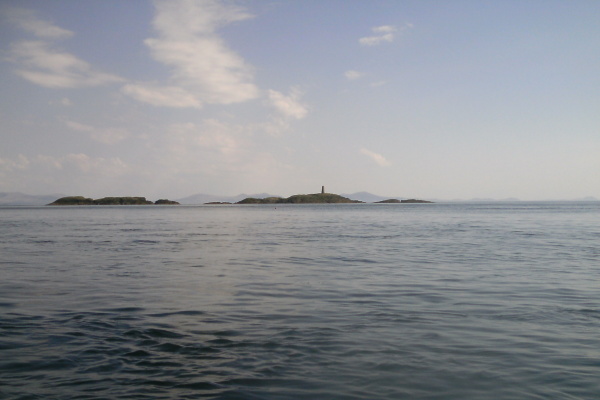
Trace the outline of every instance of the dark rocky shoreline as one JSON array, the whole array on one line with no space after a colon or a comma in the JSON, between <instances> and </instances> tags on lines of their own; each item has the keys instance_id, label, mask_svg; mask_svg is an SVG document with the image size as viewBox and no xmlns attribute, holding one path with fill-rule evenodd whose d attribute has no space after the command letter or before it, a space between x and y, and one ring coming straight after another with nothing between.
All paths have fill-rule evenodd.
<instances>
[{"instance_id":1,"label":"dark rocky shoreline","mask_svg":"<svg viewBox=\"0 0 600 400\"><path fill-rule=\"evenodd\" d=\"M47 205L54 206L95 205L178 205L179 203L175 201L164 199L160 199L154 202L148 200L144 197L107 197L96 199L86 198L82 196L66 196L58 199Z\"/></svg>"}]
</instances>

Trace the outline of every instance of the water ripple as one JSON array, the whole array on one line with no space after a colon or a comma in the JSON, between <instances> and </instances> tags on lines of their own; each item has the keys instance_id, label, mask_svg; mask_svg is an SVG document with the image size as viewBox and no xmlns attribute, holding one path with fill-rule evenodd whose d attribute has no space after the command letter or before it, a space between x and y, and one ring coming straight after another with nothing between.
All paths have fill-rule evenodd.
<instances>
[{"instance_id":1,"label":"water ripple","mask_svg":"<svg viewBox=\"0 0 600 400\"><path fill-rule=\"evenodd\" d=\"M275 213L260 207L150 209L66 210L13 211L5 215L10 232L3 234L0 291L0 398L12 399L318 399L557 399L592 399L600 392L600 338L600 303L597 268L599 208L514 205L436 205L432 207L283 207Z\"/></svg>"}]
</instances>

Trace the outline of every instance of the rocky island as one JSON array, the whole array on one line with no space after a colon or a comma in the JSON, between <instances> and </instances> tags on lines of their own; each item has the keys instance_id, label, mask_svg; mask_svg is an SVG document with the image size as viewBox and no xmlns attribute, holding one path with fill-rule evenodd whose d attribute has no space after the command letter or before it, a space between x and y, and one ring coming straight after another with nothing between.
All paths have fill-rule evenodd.
<instances>
[{"instance_id":1,"label":"rocky island","mask_svg":"<svg viewBox=\"0 0 600 400\"><path fill-rule=\"evenodd\" d=\"M263 199L253 198L247 198L235 203L238 204L312 204L325 203L329 204L338 203L363 203L360 201L354 200L335 194L327 193L308 194L299 194L291 196L287 198L275 197L268 197Z\"/></svg>"},{"instance_id":2,"label":"rocky island","mask_svg":"<svg viewBox=\"0 0 600 400\"><path fill-rule=\"evenodd\" d=\"M47 205L54 206L63 206L86 205L178 205L178 202L165 199L160 199L155 202L149 201L144 197L107 197L96 199L86 198L82 196L66 196L58 199Z\"/></svg>"},{"instance_id":3,"label":"rocky island","mask_svg":"<svg viewBox=\"0 0 600 400\"><path fill-rule=\"evenodd\" d=\"M356 200L336 194L325 192L325 187L323 186L320 193L306 194L298 194L285 198L279 196L259 197L247 197L240 201L232 202L236 200L224 201L213 201L205 203L211 205L223 205L238 204L240 205L253 204L351 204L364 203L364 201ZM148 200L144 197L107 197L96 199L89 198L81 196L69 196L62 197L47 205L54 206L104 205L179 205L179 202L165 199L160 199L154 202ZM376 203L398 204L403 203L432 203L431 201L412 199L401 200L390 198Z\"/></svg>"},{"instance_id":4,"label":"rocky island","mask_svg":"<svg viewBox=\"0 0 600 400\"><path fill-rule=\"evenodd\" d=\"M330 204L347 203L364 203L361 201L355 200L339 195L325 192L325 187L323 186L320 193L310 194L298 194L286 198L278 197L254 198L248 197L234 204L313 204L326 203ZM402 200L392 199L380 201L376 203L433 203L429 201L413 199ZM214 204L224 204L215 202Z\"/></svg>"}]
</instances>

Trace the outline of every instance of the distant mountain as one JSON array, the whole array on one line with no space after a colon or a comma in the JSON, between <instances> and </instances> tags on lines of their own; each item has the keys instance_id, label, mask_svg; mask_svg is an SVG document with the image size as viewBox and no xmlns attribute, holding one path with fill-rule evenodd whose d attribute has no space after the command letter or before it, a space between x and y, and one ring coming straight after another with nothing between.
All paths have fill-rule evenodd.
<instances>
[{"instance_id":1,"label":"distant mountain","mask_svg":"<svg viewBox=\"0 0 600 400\"><path fill-rule=\"evenodd\" d=\"M222 202L235 203L249 197L253 198L257 198L261 199L269 197L281 197L275 195L264 193L254 194L250 195L246 194L240 194L236 196L224 196L204 194L199 193L183 198L176 200L181 204L188 205L199 204L203 204L211 202Z\"/></svg>"},{"instance_id":2,"label":"distant mountain","mask_svg":"<svg viewBox=\"0 0 600 400\"><path fill-rule=\"evenodd\" d=\"M391 199L401 199L404 197L389 196L385 196L387 197L377 195L367 192L357 192L352 194L342 194L342 196L346 197L351 199L369 203L381 201Z\"/></svg>"},{"instance_id":3,"label":"distant mountain","mask_svg":"<svg viewBox=\"0 0 600 400\"><path fill-rule=\"evenodd\" d=\"M18 192L0 192L0 205L5 206L11 205L24 206L39 206L48 204L65 195L61 194L41 195L30 195Z\"/></svg>"}]
</instances>

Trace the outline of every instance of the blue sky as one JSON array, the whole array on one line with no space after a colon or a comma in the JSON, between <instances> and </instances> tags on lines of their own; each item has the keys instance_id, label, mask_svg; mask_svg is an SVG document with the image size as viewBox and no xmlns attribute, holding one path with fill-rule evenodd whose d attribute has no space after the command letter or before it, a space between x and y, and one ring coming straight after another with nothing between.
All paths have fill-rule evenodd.
<instances>
[{"instance_id":1,"label":"blue sky","mask_svg":"<svg viewBox=\"0 0 600 400\"><path fill-rule=\"evenodd\" d=\"M39 194L57 193L88 196L139 195L151 198L178 198L197 193L229 195L264 192L281 195L318 192L322 184L334 194L367 191L381 195L443 199L498 198L516 197L525 200L563 199L600 195L600 1L415 1L377 0L213 1L127 1L23 0L0 2L0 191Z\"/></svg>"}]
</instances>

